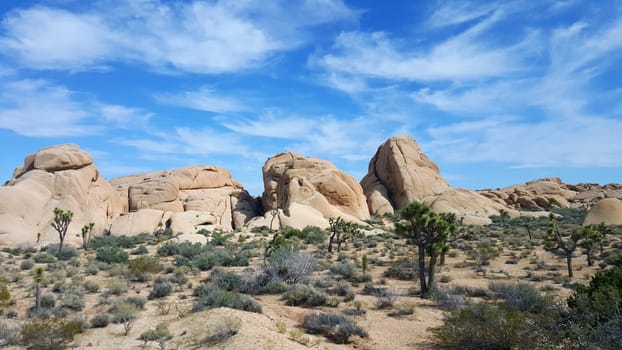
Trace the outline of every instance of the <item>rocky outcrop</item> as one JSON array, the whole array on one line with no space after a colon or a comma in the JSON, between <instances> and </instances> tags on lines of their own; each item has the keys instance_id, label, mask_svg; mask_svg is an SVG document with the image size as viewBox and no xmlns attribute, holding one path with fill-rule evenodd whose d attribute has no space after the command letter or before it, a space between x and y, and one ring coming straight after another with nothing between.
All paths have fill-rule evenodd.
<instances>
[{"instance_id":1,"label":"rocky outcrop","mask_svg":"<svg viewBox=\"0 0 622 350\"><path fill-rule=\"evenodd\" d=\"M564 208L571 207L571 203L577 195L578 191L572 188L572 186L565 184L558 178L544 178L531 181L524 184L510 186L502 189L492 190L482 190L478 192L482 195L492 199L501 204L507 205L518 209L537 210L544 210L556 207L562 207Z\"/></svg>"},{"instance_id":2,"label":"rocky outcrop","mask_svg":"<svg viewBox=\"0 0 622 350\"><path fill-rule=\"evenodd\" d=\"M440 174L438 166L427 157L416 142L409 136L391 137L379 147L376 153L370 161L367 175L362 179L361 183L368 201L368 205L372 214L378 215L393 211L393 208L402 208L414 201L422 202L425 198L438 195L450 189L449 185Z\"/></svg>"},{"instance_id":3,"label":"rocky outcrop","mask_svg":"<svg viewBox=\"0 0 622 350\"><path fill-rule=\"evenodd\" d=\"M622 225L622 201L616 198L607 198L599 201L589 210L584 221L584 225L604 223L610 225Z\"/></svg>"},{"instance_id":4,"label":"rocky outcrop","mask_svg":"<svg viewBox=\"0 0 622 350\"><path fill-rule=\"evenodd\" d=\"M504 204L492 200L472 191L464 189L452 189L442 176L437 165L424 154L415 140L408 136L391 137L380 146L370 162L367 175L361 181L371 214L380 215L393 212L406 206L413 201L418 201L427 205L437 212L451 212L463 219L465 224L487 224L491 222L489 216L499 214L500 209L507 210Z\"/></svg>"},{"instance_id":5,"label":"rocky outcrop","mask_svg":"<svg viewBox=\"0 0 622 350\"><path fill-rule=\"evenodd\" d=\"M289 225L295 227L303 227L307 225L313 225L324 227L328 225L327 218L340 216L347 220L361 223L369 217L369 212L362 188L353 177L339 170L330 162L319 159L305 157L297 153L285 152L268 159L263 167L264 192L262 198L266 212L276 208L281 209L279 220L280 225ZM269 225L270 215L266 215L261 224Z\"/></svg>"},{"instance_id":6,"label":"rocky outcrop","mask_svg":"<svg viewBox=\"0 0 622 350\"><path fill-rule=\"evenodd\" d=\"M126 210L130 212L139 212L144 209L152 209L173 213L166 225L172 229L174 233L181 232L187 233L194 232L202 228L230 230L243 227L250 219L258 215L258 202L244 190L241 184L234 180L227 170L213 166L190 166L182 168L123 177L111 180L119 194L123 198Z\"/></svg>"},{"instance_id":7,"label":"rocky outcrop","mask_svg":"<svg viewBox=\"0 0 622 350\"><path fill-rule=\"evenodd\" d=\"M94 222L94 233L102 233L123 211L123 202L113 187L104 179L99 177L99 173L90 155L82 150L76 145L60 145L43 149L26 157L23 165L16 169L12 178L4 186L0 187L0 245L45 244L58 242L57 234L50 225L53 220L53 208L73 211L74 215L65 241L78 243L82 240L78 237L82 227L89 222Z\"/></svg>"}]
</instances>

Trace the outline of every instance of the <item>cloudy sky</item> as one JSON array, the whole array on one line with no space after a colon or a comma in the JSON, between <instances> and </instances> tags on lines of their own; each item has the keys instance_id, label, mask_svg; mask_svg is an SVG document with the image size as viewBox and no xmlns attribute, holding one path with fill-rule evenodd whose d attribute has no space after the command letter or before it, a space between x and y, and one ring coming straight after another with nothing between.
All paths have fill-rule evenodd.
<instances>
[{"instance_id":1,"label":"cloudy sky","mask_svg":"<svg viewBox=\"0 0 622 350\"><path fill-rule=\"evenodd\" d=\"M616 0L468 1L221 0L217 1L99 0L1 0L0 11L0 182L7 180L25 155L52 144L77 143L92 154L103 176L108 178L199 163L225 167L255 195L262 191L261 167L267 158L286 149L326 159L360 179L377 147L390 136L407 134L416 139L452 185L470 188L500 187L544 176L559 176L567 182L622 182L622 2Z\"/></svg>"}]
</instances>

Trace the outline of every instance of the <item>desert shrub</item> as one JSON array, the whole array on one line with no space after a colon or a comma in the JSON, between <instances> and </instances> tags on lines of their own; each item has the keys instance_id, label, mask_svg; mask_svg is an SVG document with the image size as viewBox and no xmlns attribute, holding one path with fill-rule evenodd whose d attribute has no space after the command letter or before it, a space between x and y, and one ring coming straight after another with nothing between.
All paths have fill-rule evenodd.
<instances>
[{"instance_id":1,"label":"desert shrub","mask_svg":"<svg viewBox=\"0 0 622 350\"><path fill-rule=\"evenodd\" d=\"M466 299L464 294L458 292L454 289L442 289L440 288L435 290L432 294L432 299L436 301L442 309L447 310L457 310L463 308L466 303Z\"/></svg>"},{"instance_id":2,"label":"desert shrub","mask_svg":"<svg viewBox=\"0 0 622 350\"><path fill-rule=\"evenodd\" d=\"M73 340L74 336L80 332L81 328L71 321L58 317L49 317L47 318L34 318L28 323L24 325L20 333L22 341L29 349L38 350L49 350L64 349L67 343Z\"/></svg>"},{"instance_id":3,"label":"desert shrub","mask_svg":"<svg viewBox=\"0 0 622 350\"><path fill-rule=\"evenodd\" d=\"M149 299L153 299L162 298L169 295L172 292L173 288L171 283L167 280L162 278L157 278L154 283L151 291L148 296Z\"/></svg>"},{"instance_id":4,"label":"desert shrub","mask_svg":"<svg viewBox=\"0 0 622 350\"><path fill-rule=\"evenodd\" d=\"M40 307L44 309L51 309L55 307L56 303L56 301L54 295L50 294L44 294L40 296Z\"/></svg>"},{"instance_id":5,"label":"desert shrub","mask_svg":"<svg viewBox=\"0 0 622 350\"><path fill-rule=\"evenodd\" d=\"M281 280L289 284L293 284L306 281L309 277L317 268L318 264L316 259L307 252L295 250L286 247L277 250L271 254L267 261L267 265L265 271L271 278Z\"/></svg>"},{"instance_id":6,"label":"desert shrub","mask_svg":"<svg viewBox=\"0 0 622 350\"><path fill-rule=\"evenodd\" d=\"M248 296L237 292L224 290L210 283L206 283L198 287L194 290L194 294L197 298L194 306L193 307L193 311L200 311L207 308L226 307L259 313L263 312L262 311L261 307L255 300Z\"/></svg>"},{"instance_id":7,"label":"desert shrub","mask_svg":"<svg viewBox=\"0 0 622 350\"><path fill-rule=\"evenodd\" d=\"M33 256L34 261L37 263L43 264L44 263L52 263L56 261L57 259L52 255L45 252L41 252Z\"/></svg>"},{"instance_id":8,"label":"desert shrub","mask_svg":"<svg viewBox=\"0 0 622 350\"><path fill-rule=\"evenodd\" d=\"M622 330L622 268L616 267L608 270L599 272L595 275L587 286L580 286L567 301L570 308L569 322L570 326L566 331L573 344L583 344L587 347L597 347L601 344L611 344L611 347L602 348L620 348L622 341L619 335Z\"/></svg>"},{"instance_id":9,"label":"desert shrub","mask_svg":"<svg viewBox=\"0 0 622 350\"><path fill-rule=\"evenodd\" d=\"M31 259L24 259L20 264L20 269L23 270L29 270L33 268L34 266L34 261Z\"/></svg>"},{"instance_id":10,"label":"desert shrub","mask_svg":"<svg viewBox=\"0 0 622 350\"><path fill-rule=\"evenodd\" d=\"M212 237L210 241L210 244L217 246L225 246L225 245L231 237L231 235L229 234L224 234L220 232L217 231L212 234Z\"/></svg>"},{"instance_id":11,"label":"desert shrub","mask_svg":"<svg viewBox=\"0 0 622 350\"><path fill-rule=\"evenodd\" d=\"M399 317L414 314L414 310L415 306L413 303L403 302L398 304L397 304L394 310L388 313L387 316L392 317Z\"/></svg>"},{"instance_id":12,"label":"desert shrub","mask_svg":"<svg viewBox=\"0 0 622 350\"><path fill-rule=\"evenodd\" d=\"M78 250L72 246L68 246L64 245L60 253L58 252L59 244L51 244L46 247L46 252L51 255L55 256L60 260L69 260L78 256Z\"/></svg>"},{"instance_id":13,"label":"desert shrub","mask_svg":"<svg viewBox=\"0 0 622 350\"><path fill-rule=\"evenodd\" d=\"M18 345L20 341L20 328L14 325L9 324L4 321L0 321L0 347L6 347L11 346Z\"/></svg>"},{"instance_id":14,"label":"desert shrub","mask_svg":"<svg viewBox=\"0 0 622 350\"><path fill-rule=\"evenodd\" d=\"M76 311L82 310L85 305L84 296L80 293L74 292L76 291L72 291L64 294L62 298L62 302L61 303L62 307Z\"/></svg>"},{"instance_id":15,"label":"desert shrub","mask_svg":"<svg viewBox=\"0 0 622 350\"><path fill-rule=\"evenodd\" d=\"M241 324L241 320L239 318L235 318L226 316L221 319L217 320L220 321L214 326L212 331L208 335L194 344L199 348L209 348L214 346L219 343L223 342L229 338L237 334L240 328Z\"/></svg>"},{"instance_id":16,"label":"desert shrub","mask_svg":"<svg viewBox=\"0 0 622 350\"><path fill-rule=\"evenodd\" d=\"M330 271L343 277L349 280L353 279L358 269L355 263L351 261L345 261L335 264L330 267Z\"/></svg>"},{"instance_id":17,"label":"desert shrub","mask_svg":"<svg viewBox=\"0 0 622 350\"><path fill-rule=\"evenodd\" d=\"M166 342L172 338L172 335L166 323L160 323L153 329L148 330L140 334L138 339L144 342L145 347L151 341L158 343L160 349L166 349Z\"/></svg>"},{"instance_id":18,"label":"desert shrub","mask_svg":"<svg viewBox=\"0 0 622 350\"><path fill-rule=\"evenodd\" d=\"M243 284L242 278L238 275L232 272L228 272L223 270L214 270L211 276L212 282L216 287L229 291L238 291L242 288Z\"/></svg>"},{"instance_id":19,"label":"desert shrub","mask_svg":"<svg viewBox=\"0 0 622 350\"><path fill-rule=\"evenodd\" d=\"M141 255L148 254L149 252L145 245L141 245L137 248L131 251L131 254L134 255Z\"/></svg>"},{"instance_id":20,"label":"desert shrub","mask_svg":"<svg viewBox=\"0 0 622 350\"><path fill-rule=\"evenodd\" d=\"M502 247L497 246L497 242L491 239L481 239L477 244L475 248L467 250L466 255L471 259L476 261L480 265L489 265L491 260L499 256L502 251Z\"/></svg>"},{"instance_id":21,"label":"desert shrub","mask_svg":"<svg viewBox=\"0 0 622 350\"><path fill-rule=\"evenodd\" d=\"M124 302L130 304L135 305L137 309L142 310L144 309L147 301L145 298L138 296L132 296L125 298Z\"/></svg>"},{"instance_id":22,"label":"desert shrub","mask_svg":"<svg viewBox=\"0 0 622 350\"><path fill-rule=\"evenodd\" d=\"M129 257L127 253L123 249L116 246L103 246L96 249L96 260L99 261L110 264L119 263L123 263L127 262Z\"/></svg>"},{"instance_id":23,"label":"desert shrub","mask_svg":"<svg viewBox=\"0 0 622 350\"><path fill-rule=\"evenodd\" d=\"M401 280L413 280L418 277L418 265L414 262L404 260L393 263L382 275L386 277L395 278Z\"/></svg>"},{"instance_id":24,"label":"desert shrub","mask_svg":"<svg viewBox=\"0 0 622 350\"><path fill-rule=\"evenodd\" d=\"M199 243L194 243L186 242L178 243L169 241L157 248L157 254L161 256L170 256L179 255L191 260L202 252L202 245Z\"/></svg>"},{"instance_id":25,"label":"desert shrub","mask_svg":"<svg viewBox=\"0 0 622 350\"><path fill-rule=\"evenodd\" d=\"M488 287L490 291L500 296L510 308L520 311L525 311L534 313L545 312L550 309L552 302L550 299L544 296L533 286L523 283L490 282Z\"/></svg>"},{"instance_id":26,"label":"desert shrub","mask_svg":"<svg viewBox=\"0 0 622 350\"><path fill-rule=\"evenodd\" d=\"M152 274L160 272L162 270L162 266L157 258L149 256L141 256L129 261L128 267L130 274L130 280L139 281L146 281L148 278L148 274Z\"/></svg>"},{"instance_id":27,"label":"desert shrub","mask_svg":"<svg viewBox=\"0 0 622 350\"><path fill-rule=\"evenodd\" d=\"M108 281L106 288L107 286L107 293L115 295L119 295L126 292L129 288L127 284L128 283L123 280L115 279Z\"/></svg>"},{"instance_id":28,"label":"desert shrub","mask_svg":"<svg viewBox=\"0 0 622 350\"><path fill-rule=\"evenodd\" d=\"M505 304L493 305L483 302L484 303L471 304L462 309L454 311L445 318L444 323L435 333L441 345L448 349L531 349L546 348L547 339L551 336L549 330L540 325L540 321L531 314L512 309Z\"/></svg>"},{"instance_id":29,"label":"desert shrub","mask_svg":"<svg viewBox=\"0 0 622 350\"><path fill-rule=\"evenodd\" d=\"M343 281L339 281L334 287L327 290L328 294L334 294L343 297L343 301L346 302L350 301L354 299L355 295L354 291L352 287L349 282Z\"/></svg>"},{"instance_id":30,"label":"desert shrub","mask_svg":"<svg viewBox=\"0 0 622 350\"><path fill-rule=\"evenodd\" d=\"M133 248L137 245L144 244L150 240L150 235L146 234L141 234L134 236L103 236L93 237L90 243L89 247L94 250L106 246L112 246L127 249Z\"/></svg>"},{"instance_id":31,"label":"desert shrub","mask_svg":"<svg viewBox=\"0 0 622 350\"><path fill-rule=\"evenodd\" d=\"M321 306L326 304L328 299L327 294L314 288L314 287L308 285L298 284L294 284L288 288L282 296L282 297L286 302L287 305L295 306L312 307Z\"/></svg>"},{"instance_id":32,"label":"desert shrub","mask_svg":"<svg viewBox=\"0 0 622 350\"><path fill-rule=\"evenodd\" d=\"M301 231L301 237L303 241L307 244L321 244L325 242L328 236L327 232L316 226L305 226Z\"/></svg>"},{"instance_id":33,"label":"desert shrub","mask_svg":"<svg viewBox=\"0 0 622 350\"><path fill-rule=\"evenodd\" d=\"M100 287L98 283L94 281L92 281L88 280L84 282L83 285L84 290L88 293L95 293L99 291Z\"/></svg>"},{"instance_id":34,"label":"desert shrub","mask_svg":"<svg viewBox=\"0 0 622 350\"><path fill-rule=\"evenodd\" d=\"M350 337L354 335L362 337L366 337L368 336L367 332L357 325L355 321L342 314L334 313L315 313L304 316L303 327L309 334L321 334L339 344L343 344L348 343Z\"/></svg>"},{"instance_id":35,"label":"desert shrub","mask_svg":"<svg viewBox=\"0 0 622 350\"><path fill-rule=\"evenodd\" d=\"M101 314L97 314L91 318L90 323L91 327L94 328L102 328L107 327L110 321L110 319L109 315L104 313L99 313Z\"/></svg>"},{"instance_id":36,"label":"desert shrub","mask_svg":"<svg viewBox=\"0 0 622 350\"><path fill-rule=\"evenodd\" d=\"M128 303L124 301L119 301L114 304L110 310L112 314L112 322L116 324L122 324L124 328L124 334L127 335L131 329L136 318L136 316L139 310L134 304Z\"/></svg>"}]
</instances>

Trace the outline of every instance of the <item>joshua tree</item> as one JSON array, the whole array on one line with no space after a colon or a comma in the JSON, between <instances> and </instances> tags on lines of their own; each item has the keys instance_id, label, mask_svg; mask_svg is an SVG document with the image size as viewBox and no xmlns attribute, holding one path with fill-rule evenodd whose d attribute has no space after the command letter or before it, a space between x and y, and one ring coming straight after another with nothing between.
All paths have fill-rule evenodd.
<instances>
[{"instance_id":1,"label":"joshua tree","mask_svg":"<svg viewBox=\"0 0 622 350\"><path fill-rule=\"evenodd\" d=\"M427 297L434 288L435 276L435 269L438 258L443 251L447 249L447 243L450 238L455 232L458 226L458 220L454 213L443 213L439 214L435 213L428 207L414 201L401 211L402 222L396 224L396 232L408 238L409 242L417 246L418 250L418 255L419 277L422 296ZM426 257L430 258L426 265Z\"/></svg>"},{"instance_id":2,"label":"joshua tree","mask_svg":"<svg viewBox=\"0 0 622 350\"><path fill-rule=\"evenodd\" d=\"M94 223L89 223L82 227L81 232L81 234L83 242L83 247L85 251L87 251L90 244L90 243L92 236L91 236L94 225Z\"/></svg>"},{"instance_id":3,"label":"joshua tree","mask_svg":"<svg viewBox=\"0 0 622 350\"><path fill-rule=\"evenodd\" d=\"M359 229L357 224L350 222L346 222L343 218L340 217L336 218L329 218L330 229L331 234L329 238L328 252L332 252L332 247L333 243L337 244L337 251L340 252L341 244L352 238L360 233Z\"/></svg>"},{"instance_id":4,"label":"joshua tree","mask_svg":"<svg viewBox=\"0 0 622 350\"><path fill-rule=\"evenodd\" d=\"M581 235L582 236L581 247L585 249L585 251L587 258L588 266L593 266L594 262L593 255L594 250L598 247L602 248L606 233L607 229L606 225L589 225L582 228Z\"/></svg>"},{"instance_id":5,"label":"joshua tree","mask_svg":"<svg viewBox=\"0 0 622 350\"><path fill-rule=\"evenodd\" d=\"M73 212L69 211L70 210L65 211L56 207L54 210L54 220L51 225L58 233L60 242L58 250L59 257L62 251L62 250L65 237L67 233L68 227L71 222L73 216Z\"/></svg>"},{"instance_id":6,"label":"joshua tree","mask_svg":"<svg viewBox=\"0 0 622 350\"><path fill-rule=\"evenodd\" d=\"M581 242L583 237L581 230L573 230L570 235L563 235L561 231L554 215L550 213L549 220L549 226L545 243L545 248L554 251L561 251L566 259L568 272L568 276L572 279L573 273L572 262L573 254Z\"/></svg>"}]
</instances>

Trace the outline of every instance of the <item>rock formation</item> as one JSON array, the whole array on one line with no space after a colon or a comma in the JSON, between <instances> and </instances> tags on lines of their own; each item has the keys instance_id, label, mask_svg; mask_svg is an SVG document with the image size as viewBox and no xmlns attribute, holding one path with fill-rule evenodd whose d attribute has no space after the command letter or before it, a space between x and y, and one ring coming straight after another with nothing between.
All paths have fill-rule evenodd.
<instances>
[{"instance_id":1,"label":"rock formation","mask_svg":"<svg viewBox=\"0 0 622 350\"><path fill-rule=\"evenodd\" d=\"M472 224L486 224L491 222L489 216L498 214L501 209L507 209L504 204L496 202L470 190L460 189L452 189L441 175L438 166L425 155L415 140L408 136L391 137L380 146L370 162L367 175L361 181L371 214L380 215L387 213L393 213L395 209L401 209L413 201L423 202L437 212L452 212L463 218L465 223Z\"/></svg>"},{"instance_id":2,"label":"rock formation","mask_svg":"<svg viewBox=\"0 0 622 350\"><path fill-rule=\"evenodd\" d=\"M169 227L176 233L181 232L188 233L195 232L201 228L230 230L243 227L249 220L258 214L257 201L249 195L238 182L233 179L227 170L213 166L190 166L182 168L123 177L111 180L111 184L115 187L123 200L126 210L130 212L130 216L142 217L151 215L142 215L144 209L158 210L160 218L154 229L158 227ZM113 225L112 233L117 234L115 228L120 227ZM155 219L148 222L155 223ZM131 220L125 218L119 220Z\"/></svg>"},{"instance_id":3,"label":"rock formation","mask_svg":"<svg viewBox=\"0 0 622 350\"><path fill-rule=\"evenodd\" d=\"M26 157L23 165L16 169L13 176L4 186L0 187L0 245L30 245L54 243L58 242L58 236L51 226L54 208L73 211L74 215L66 237L67 242L78 243L82 240L78 237L82 227L89 222L95 223L94 232L103 232L123 211L123 202L115 190L106 180L99 177L98 169L94 166L91 156L76 145L59 145L43 149Z\"/></svg>"},{"instance_id":4,"label":"rock formation","mask_svg":"<svg viewBox=\"0 0 622 350\"><path fill-rule=\"evenodd\" d=\"M589 210L584 222L585 225L593 224L597 224L604 223L610 225L622 225L622 203L619 199L613 198L607 198L599 201Z\"/></svg>"},{"instance_id":5,"label":"rock formation","mask_svg":"<svg viewBox=\"0 0 622 350\"><path fill-rule=\"evenodd\" d=\"M263 167L264 192L262 199L266 213L265 217L254 223L254 225L264 224L269 226L270 215L269 211L276 208L281 209L279 216L279 223L284 226L288 225L299 228L309 225L324 227L328 226L328 218L340 216L347 220L361 223L370 217L364 194L362 188L353 177L339 170L330 162L314 158L307 158L297 153L285 152L268 159Z\"/></svg>"}]
</instances>

